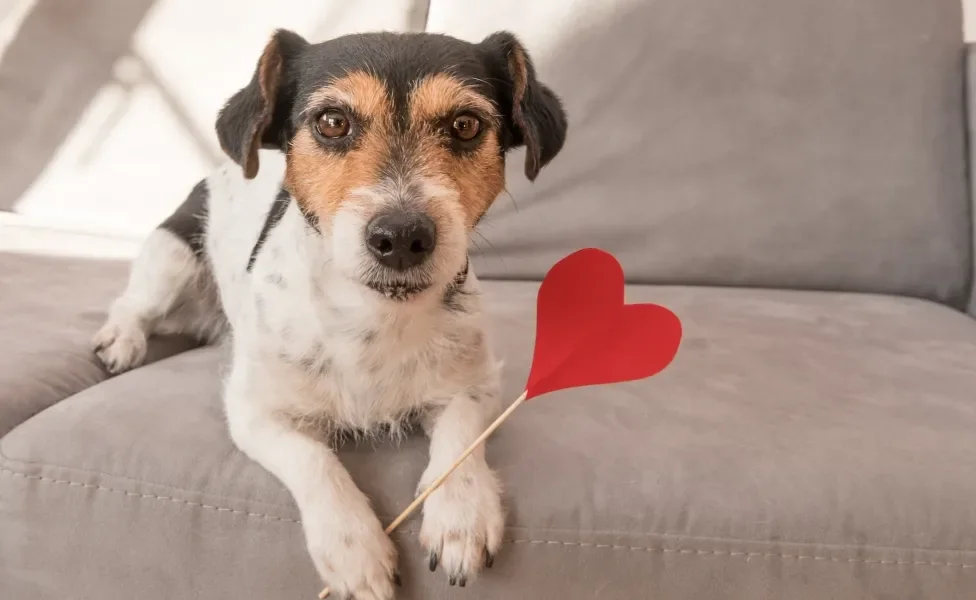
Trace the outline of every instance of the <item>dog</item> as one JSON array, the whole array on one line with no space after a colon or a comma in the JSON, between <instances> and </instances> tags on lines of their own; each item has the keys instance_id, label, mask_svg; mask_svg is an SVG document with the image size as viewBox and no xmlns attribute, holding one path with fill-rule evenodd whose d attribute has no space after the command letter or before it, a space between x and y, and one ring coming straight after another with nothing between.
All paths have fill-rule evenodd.
<instances>
[{"instance_id":1,"label":"dog","mask_svg":"<svg viewBox=\"0 0 976 600\"><path fill-rule=\"evenodd\" d=\"M94 352L110 373L117 374L143 364L150 335L189 334L204 343L226 342L232 356L222 391L229 434L238 448L284 483L299 508L309 555L320 576L340 599L383 600L393 597L398 578L396 549L367 500L338 460L327 436L342 431L376 432L416 422L430 438L429 462L418 485L421 490L441 474L500 411L500 367L486 332L477 279L468 259L469 236L505 186L505 155L514 148L525 146L525 174L530 181L561 151L568 129L562 100L540 80L522 43L510 32L497 32L476 43L428 33L365 33L312 44L292 31L276 30L263 50L249 83L233 95L217 115L215 130L228 161L194 186L183 204L147 237L131 268L128 282L93 341ZM451 585L464 586L492 561L502 542L504 516L499 482L479 449L425 502L420 538L433 571L441 564Z\"/></svg>"}]
</instances>

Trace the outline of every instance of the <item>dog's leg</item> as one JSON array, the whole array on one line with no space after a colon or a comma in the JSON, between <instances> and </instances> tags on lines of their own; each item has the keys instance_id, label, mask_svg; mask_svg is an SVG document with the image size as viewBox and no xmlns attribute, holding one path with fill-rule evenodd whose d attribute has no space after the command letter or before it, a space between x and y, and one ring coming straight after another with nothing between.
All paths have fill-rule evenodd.
<instances>
[{"instance_id":1,"label":"dog's leg","mask_svg":"<svg viewBox=\"0 0 976 600\"><path fill-rule=\"evenodd\" d=\"M428 555L431 570L443 565L451 584L463 586L486 565L490 566L502 542L504 518L498 481L486 462L483 447L478 447L425 503L420 539ZM430 435L430 461L421 479L420 491L441 475L482 432L487 425L489 400L486 396L465 393L455 396L427 425Z\"/></svg>"},{"instance_id":2,"label":"dog's leg","mask_svg":"<svg viewBox=\"0 0 976 600\"><path fill-rule=\"evenodd\" d=\"M279 479L291 493L300 511L308 550L315 566L323 580L331 587L336 598L354 598L358 600L388 600L394 597L393 584L395 579L397 554L395 547L371 508L368 498L359 490L332 450L324 444L295 429L293 425L271 408L287 390L286 384L278 380L261 385L252 365L245 366L235 361L227 387L225 402L231 435L237 446L247 455Z\"/></svg>"},{"instance_id":3,"label":"dog's leg","mask_svg":"<svg viewBox=\"0 0 976 600\"><path fill-rule=\"evenodd\" d=\"M108 319L95 336L92 343L96 354L110 373L117 374L141 365L145 359L147 348L147 338L163 325L163 320L173 316L173 309L182 301L204 304L204 298L186 299L189 289L198 289L205 294L207 286L195 285L201 278L207 276L204 265L185 242L166 229L158 228L149 235L132 265L127 285L121 296L115 300L110 309ZM165 330L175 332L181 329L176 323L166 323Z\"/></svg>"},{"instance_id":4,"label":"dog's leg","mask_svg":"<svg viewBox=\"0 0 976 600\"><path fill-rule=\"evenodd\" d=\"M110 308L108 319L92 340L94 351L110 373L117 374L141 365L145 360L148 337L154 333L189 334L205 342L211 341L223 331L224 321L217 293L203 256L204 218L209 196L205 179L196 184L176 211L148 236L131 267L126 289Z\"/></svg>"}]
</instances>

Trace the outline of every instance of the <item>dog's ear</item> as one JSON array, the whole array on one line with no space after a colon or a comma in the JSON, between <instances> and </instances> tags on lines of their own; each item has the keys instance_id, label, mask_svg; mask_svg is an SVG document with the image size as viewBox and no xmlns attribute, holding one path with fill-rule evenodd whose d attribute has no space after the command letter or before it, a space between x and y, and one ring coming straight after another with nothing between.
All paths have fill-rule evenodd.
<instances>
[{"instance_id":1,"label":"dog's ear","mask_svg":"<svg viewBox=\"0 0 976 600\"><path fill-rule=\"evenodd\" d=\"M563 146L567 132L567 118L560 99L550 88L537 80L534 67L530 58L519 40L510 32L502 31L490 35L479 44L486 54L492 73L492 78L502 83L499 88L507 130L502 141L505 149L526 145L525 174L530 181L534 181L540 170L556 156Z\"/></svg>"},{"instance_id":2,"label":"dog's ear","mask_svg":"<svg viewBox=\"0 0 976 600\"><path fill-rule=\"evenodd\" d=\"M294 71L294 62L308 44L301 36L286 30L276 30L264 50L249 83L231 97L219 113L215 125L219 142L225 153L242 167L245 177L252 180L259 170L258 148L283 148L287 142L287 125L295 93L296 79Z\"/></svg>"}]
</instances>

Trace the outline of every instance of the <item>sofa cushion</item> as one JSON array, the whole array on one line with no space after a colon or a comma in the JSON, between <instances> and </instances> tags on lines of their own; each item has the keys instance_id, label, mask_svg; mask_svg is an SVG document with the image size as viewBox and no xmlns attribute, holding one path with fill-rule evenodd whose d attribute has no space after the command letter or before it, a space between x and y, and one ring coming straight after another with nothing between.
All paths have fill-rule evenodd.
<instances>
[{"instance_id":1,"label":"sofa cushion","mask_svg":"<svg viewBox=\"0 0 976 600\"><path fill-rule=\"evenodd\" d=\"M107 375L90 351L89 340L103 322L110 303L123 288L128 267L122 261L100 261L75 258L35 256L0 252L0 387L0 437L30 417L57 402L105 379ZM186 341L174 339L154 346L150 361L189 347Z\"/></svg>"},{"instance_id":2,"label":"sofa cushion","mask_svg":"<svg viewBox=\"0 0 976 600\"><path fill-rule=\"evenodd\" d=\"M749 0L563 0L466 2L432 0L427 28L477 41L496 29L510 28L524 39L542 77L565 99L570 121L569 139L561 155L530 185L523 174L522 154L509 159L507 196L502 196L482 226L478 272L484 276L540 278L551 264L578 246L600 246L616 252L634 283L736 285L891 293L937 299L961 308L967 300L971 249L966 189L963 49L960 0L860 0L856 2Z\"/></svg>"},{"instance_id":3,"label":"sofa cushion","mask_svg":"<svg viewBox=\"0 0 976 600\"><path fill-rule=\"evenodd\" d=\"M951 599L976 596L976 443L976 371L976 323L962 314L926 301L867 295L641 286L628 289L629 301L654 301L673 308L683 319L686 335L675 362L662 374L641 382L560 392L525 404L489 441L488 455L505 483L509 517L506 546L493 569L463 592L468 598L694 598L810 600L816 598ZM18 427L0 441L0 597L18 600L64 598L159 598L310 597L320 586L305 552L297 511L278 481L235 450L225 432L219 394L222 352L208 347L171 358L88 389ZM426 444L415 436L398 447L343 447L341 457L385 520L407 505L424 465ZM487 282L494 334L506 363L506 395L514 400L525 380L531 355L535 284ZM397 533L405 590L401 598L456 598L442 573L428 573L416 539L416 516Z\"/></svg>"}]
</instances>

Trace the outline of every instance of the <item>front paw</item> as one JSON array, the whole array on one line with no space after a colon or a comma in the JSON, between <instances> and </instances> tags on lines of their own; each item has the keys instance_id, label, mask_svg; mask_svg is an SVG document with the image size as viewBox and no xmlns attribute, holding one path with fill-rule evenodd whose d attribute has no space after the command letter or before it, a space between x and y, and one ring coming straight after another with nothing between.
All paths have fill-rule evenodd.
<instances>
[{"instance_id":1,"label":"front paw","mask_svg":"<svg viewBox=\"0 0 976 600\"><path fill-rule=\"evenodd\" d=\"M502 541L504 520L499 483L490 469L483 463L479 465L463 467L449 477L443 486L429 496L424 505L424 516L419 539L427 552L430 570L435 570L440 564L447 573L450 585L465 586L484 566L491 567ZM433 473L431 477L424 477L423 481L433 480L440 473Z\"/></svg>"},{"instance_id":2,"label":"front paw","mask_svg":"<svg viewBox=\"0 0 976 600\"><path fill-rule=\"evenodd\" d=\"M389 536L384 532L378 519L370 512L368 516L358 515L346 515L339 519L335 513L324 519L305 519L309 553L321 577L331 588L331 597L340 600L391 600L394 596L394 585L399 585L399 576L396 569L397 551Z\"/></svg>"},{"instance_id":3,"label":"front paw","mask_svg":"<svg viewBox=\"0 0 976 600\"><path fill-rule=\"evenodd\" d=\"M117 375L141 365L145 360L147 349L147 341L146 334L136 321L108 321L96 334L92 340L92 349L107 371L113 375Z\"/></svg>"}]
</instances>

